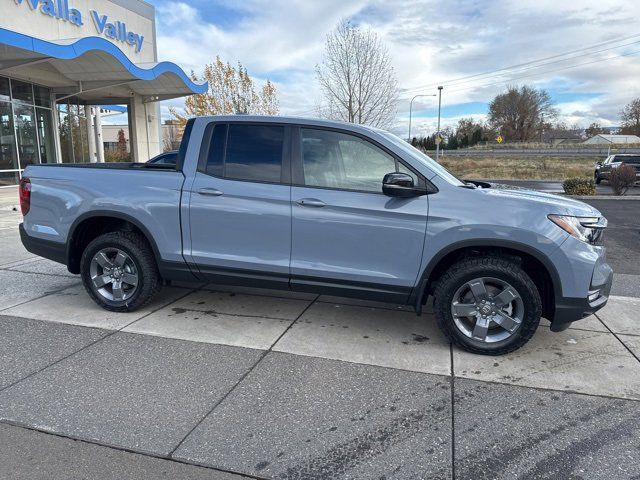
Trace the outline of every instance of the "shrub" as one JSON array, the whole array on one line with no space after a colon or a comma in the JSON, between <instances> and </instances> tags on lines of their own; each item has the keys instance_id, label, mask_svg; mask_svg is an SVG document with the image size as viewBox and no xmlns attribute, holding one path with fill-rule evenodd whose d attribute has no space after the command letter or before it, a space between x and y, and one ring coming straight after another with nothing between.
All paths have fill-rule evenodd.
<instances>
[{"instance_id":1,"label":"shrub","mask_svg":"<svg viewBox=\"0 0 640 480\"><path fill-rule=\"evenodd\" d=\"M575 177L567 179L563 183L563 188L566 194L583 196L584 195L595 195L596 192L594 180L580 177Z\"/></svg>"},{"instance_id":2,"label":"shrub","mask_svg":"<svg viewBox=\"0 0 640 480\"><path fill-rule=\"evenodd\" d=\"M127 152L124 153L124 156L122 153L117 151L105 150L104 153L105 162L109 163L116 162L131 162L131 154Z\"/></svg>"},{"instance_id":3,"label":"shrub","mask_svg":"<svg viewBox=\"0 0 640 480\"><path fill-rule=\"evenodd\" d=\"M617 168L612 169L609 176L609 182L613 190L615 195L624 195L628 189L630 187L636 182L636 174L635 169L631 166L623 163Z\"/></svg>"}]
</instances>

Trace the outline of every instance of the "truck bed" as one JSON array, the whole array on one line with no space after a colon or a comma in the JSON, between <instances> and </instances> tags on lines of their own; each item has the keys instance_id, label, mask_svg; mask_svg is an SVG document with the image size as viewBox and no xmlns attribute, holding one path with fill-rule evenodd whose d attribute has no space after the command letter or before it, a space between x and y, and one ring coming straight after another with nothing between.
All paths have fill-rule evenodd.
<instances>
[{"instance_id":1,"label":"truck bed","mask_svg":"<svg viewBox=\"0 0 640 480\"><path fill-rule=\"evenodd\" d=\"M138 162L114 162L112 163L77 163L43 164L36 165L39 167L46 167L50 168L52 167L75 168L89 168L113 170L169 170L176 171L176 165L166 164L153 164Z\"/></svg>"},{"instance_id":2,"label":"truck bed","mask_svg":"<svg viewBox=\"0 0 640 480\"><path fill-rule=\"evenodd\" d=\"M162 260L183 262L180 217L180 208L184 175L172 165L158 165L130 162L122 163L45 164L28 166L23 175L31 180L31 209L24 221L24 228L30 236L58 244L66 244L70 233L78 223L90 217L104 215L119 218L143 227L156 243L163 256Z\"/></svg>"}]
</instances>

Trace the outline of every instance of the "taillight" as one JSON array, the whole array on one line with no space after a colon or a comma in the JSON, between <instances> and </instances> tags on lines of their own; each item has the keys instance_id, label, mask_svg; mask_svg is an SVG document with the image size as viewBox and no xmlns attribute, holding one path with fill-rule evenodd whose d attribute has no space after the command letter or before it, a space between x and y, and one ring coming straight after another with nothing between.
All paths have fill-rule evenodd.
<instances>
[{"instance_id":1,"label":"taillight","mask_svg":"<svg viewBox=\"0 0 640 480\"><path fill-rule=\"evenodd\" d=\"M19 197L21 210L23 217L29 212L30 208L31 186L30 178L22 177L19 183Z\"/></svg>"}]
</instances>

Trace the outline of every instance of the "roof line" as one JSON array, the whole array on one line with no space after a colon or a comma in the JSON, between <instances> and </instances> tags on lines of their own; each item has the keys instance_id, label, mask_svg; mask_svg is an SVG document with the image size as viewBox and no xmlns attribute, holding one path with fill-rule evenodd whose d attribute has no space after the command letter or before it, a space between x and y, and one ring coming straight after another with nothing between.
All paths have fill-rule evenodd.
<instances>
[{"instance_id":1,"label":"roof line","mask_svg":"<svg viewBox=\"0 0 640 480\"><path fill-rule=\"evenodd\" d=\"M101 37L85 37L68 44L60 44L40 39L6 29L0 27L0 43L57 59L64 60L69 60L77 58L91 51L98 51L107 53L117 60L130 74L140 80L154 80L165 74L172 74L176 76L195 94L201 94L206 92L208 88L207 82L200 84L193 82L179 66L170 62L161 62L156 64L151 68L143 68L133 63L116 45Z\"/></svg>"}]
</instances>

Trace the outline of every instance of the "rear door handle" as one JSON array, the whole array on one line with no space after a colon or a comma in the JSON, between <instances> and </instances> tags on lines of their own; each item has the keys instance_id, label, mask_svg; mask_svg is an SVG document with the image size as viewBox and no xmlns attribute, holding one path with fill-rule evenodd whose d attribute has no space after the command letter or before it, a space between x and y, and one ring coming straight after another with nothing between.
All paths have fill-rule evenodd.
<instances>
[{"instance_id":1,"label":"rear door handle","mask_svg":"<svg viewBox=\"0 0 640 480\"><path fill-rule=\"evenodd\" d=\"M223 192L219 190L212 188L202 188L198 190L197 189L197 193L202 195L213 196L219 196L223 195Z\"/></svg>"},{"instance_id":2,"label":"rear door handle","mask_svg":"<svg viewBox=\"0 0 640 480\"><path fill-rule=\"evenodd\" d=\"M317 207L315 208L323 207L326 205L323 201L313 198L302 198L304 199L297 200L296 203L301 206L310 207Z\"/></svg>"}]
</instances>

